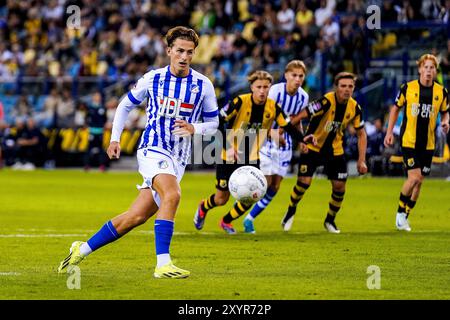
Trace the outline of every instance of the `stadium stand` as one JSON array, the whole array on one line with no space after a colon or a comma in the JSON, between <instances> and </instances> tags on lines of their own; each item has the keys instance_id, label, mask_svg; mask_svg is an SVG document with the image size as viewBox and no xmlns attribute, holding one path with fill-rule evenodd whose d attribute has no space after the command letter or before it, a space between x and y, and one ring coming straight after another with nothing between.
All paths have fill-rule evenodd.
<instances>
[{"instance_id":1,"label":"stadium stand","mask_svg":"<svg viewBox=\"0 0 450 320\"><path fill-rule=\"evenodd\" d=\"M220 2L209 0L137 1L61 0L39 1L10 1L2 0L0 4L0 121L0 141L5 150L5 137L13 131L17 118L34 118L46 139L52 161L66 153L84 153L87 147L84 104L89 102L94 91L101 90L106 106L113 99L119 99L137 79L150 68L157 68L167 64L163 35L172 26L182 24L195 28L201 36L194 67L209 76L215 85L220 105L224 105L231 96L247 90L246 75L252 69L265 68L279 80L286 62L294 58L303 59L308 67L306 89L312 99L327 91L335 74L344 70L359 74L357 99L364 107L364 118L369 121L384 117L401 83L415 76L415 59L424 52L433 51L441 61L438 80L448 86L450 74L449 1L281 0L228 0ZM142 128L135 122L129 123L122 142L124 154L133 154ZM366 27L366 9L369 4L380 5L382 29L377 32ZM74 5L80 8L80 25L71 28L67 23L72 13L68 8ZM114 110L114 104L108 108L108 120L105 126L104 147L107 143ZM80 165L80 161L56 161L56 165ZM447 158L440 153L435 162L447 165ZM66 159L79 159L76 157L62 157Z\"/></svg>"}]
</instances>

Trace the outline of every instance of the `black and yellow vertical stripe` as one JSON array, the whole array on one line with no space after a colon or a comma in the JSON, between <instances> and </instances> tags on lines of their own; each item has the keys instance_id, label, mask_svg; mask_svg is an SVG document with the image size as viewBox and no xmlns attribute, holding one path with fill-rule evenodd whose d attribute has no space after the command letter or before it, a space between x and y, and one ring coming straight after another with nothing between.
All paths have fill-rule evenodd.
<instances>
[{"instance_id":1,"label":"black and yellow vertical stripe","mask_svg":"<svg viewBox=\"0 0 450 320\"><path fill-rule=\"evenodd\" d=\"M400 108L404 108L404 116L401 128L401 139L402 147L411 148L418 150L435 150L435 129L439 112L448 112L448 92L443 86L435 81L429 88L420 84L419 80L414 80L402 85L395 101L395 105Z\"/></svg>"},{"instance_id":2,"label":"black and yellow vertical stripe","mask_svg":"<svg viewBox=\"0 0 450 320\"><path fill-rule=\"evenodd\" d=\"M345 130L351 123L356 130L364 128L364 122L362 118L362 110L360 105L351 97L346 104L338 104L335 92L329 92L319 99L314 101L308 105L309 124L305 135L313 134L317 140L317 146L310 143L306 144L310 150L324 154L338 156L344 154L343 141Z\"/></svg>"}]
</instances>

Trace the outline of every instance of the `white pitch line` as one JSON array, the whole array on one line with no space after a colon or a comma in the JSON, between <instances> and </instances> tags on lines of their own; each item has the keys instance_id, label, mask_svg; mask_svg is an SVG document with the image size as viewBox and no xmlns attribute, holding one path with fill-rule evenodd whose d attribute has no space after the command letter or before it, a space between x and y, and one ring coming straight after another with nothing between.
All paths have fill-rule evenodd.
<instances>
[{"instance_id":1,"label":"white pitch line","mask_svg":"<svg viewBox=\"0 0 450 320\"><path fill-rule=\"evenodd\" d=\"M15 272L0 272L0 276L17 276L22 274Z\"/></svg>"},{"instance_id":2,"label":"white pitch line","mask_svg":"<svg viewBox=\"0 0 450 320\"><path fill-rule=\"evenodd\" d=\"M76 233L64 234L26 234L20 233L22 234L0 234L0 238L49 238L72 237L87 237L92 233L80 233L74 234ZM141 236L154 235L154 231L147 231L139 230L129 234L132 236ZM197 232L174 232L174 236L188 236L197 234ZM219 233L207 232L201 232L202 235L216 235Z\"/></svg>"},{"instance_id":3,"label":"white pitch line","mask_svg":"<svg viewBox=\"0 0 450 320\"><path fill-rule=\"evenodd\" d=\"M0 234L0 238L34 238L47 237L51 238L56 237L72 237L87 236L87 234Z\"/></svg>"}]
</instances>

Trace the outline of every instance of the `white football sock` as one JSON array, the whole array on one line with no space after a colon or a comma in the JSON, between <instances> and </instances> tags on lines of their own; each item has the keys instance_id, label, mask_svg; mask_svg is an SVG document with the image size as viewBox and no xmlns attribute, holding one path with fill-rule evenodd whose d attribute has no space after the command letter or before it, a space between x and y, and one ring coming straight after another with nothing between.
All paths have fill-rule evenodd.
<instances>
[{"instance_id":1,"label":"white football sock","mask_svg":"<svg viewBox=\"0 0 450 320\"><path fill-rule=\"evenodd\" d=\"M161 254L157 255L157 267L159 268L171 262L170 254L168 253L166 254Z\"/></svg>"},{"instance_id":2,"label":"white football sock","mask_svg":"<svg viewBox=\"0 0 450 320\"><path fill-rule=\"evenodd\" d=\"M81 244L80 249L80 253L84 256L88 256L91 252L92 254L92 250L86 241L85 243Z\"/></svg>"}]
</instances>

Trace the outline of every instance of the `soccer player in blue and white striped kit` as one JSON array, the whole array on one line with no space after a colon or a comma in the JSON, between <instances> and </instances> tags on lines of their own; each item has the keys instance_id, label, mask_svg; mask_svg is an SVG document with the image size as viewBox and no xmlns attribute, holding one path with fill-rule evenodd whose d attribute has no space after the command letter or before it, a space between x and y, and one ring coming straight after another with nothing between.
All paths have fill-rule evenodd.
<instances>
[{"instance_id":1,"label":"soccer player in blue and white striped kit","mask_svg":"<svg viewBox=\"0 0 450 320\"><path fill-rule=\"evenodd\" d=\"M177 267L171 261L169 250L174 228L174 219L181 193L179 184L190 156L192 134L213 134L219 125L217 101L213 85L207 77L189 67L198 43L198 37L194 30L180 26L170 29L166 35L167 45L167 53L170 59L170 65L164 68L153 70L144 75L121 101L117 109L113 124L111 142L107 151L109 158L120 158L120 137L129 111L148 98L146 111L148 119L146 127L142 135L137 154L138 166L144 182L139 188L139 195L128 210L107 222L103 227L86 242L78 241L73 243L68 257L61 262L57 272L64 273L69 266L79 264L87 255L105 245L111 243L146 221L156 213L154 227L157 262L154 273L155 278L187 278L191 272ZM202 118L203 123L197 122Z\"/></svg>"},{"instance_id":2,"label":"soccer player in blue and white striped kit","mask_svg":"<svg viewBox=\"0 0 450 320\"><path fill-rule=\"evenodd\" d=\"M257 202L249 213L245 218L243 223L245 232L250 233L255 233L254 220L268 205L279 190L282 179L287 173L290 163L292 157L293 143L292 137L285 132L276 139L267 140L260 151L260 168L266 177L268 184L268 188L266 194L261 200ZM285 114L289 116L298 114L309 103L309 96L301 87L305 79L306 73L306 67L302 60L292 60L286 65L284 76L287 82L282 82L274 85L270 88L269 97L274 100L280 105ZM278 127L275 122L272 131L278 132Z\"/></svg>"}]
</instances>

